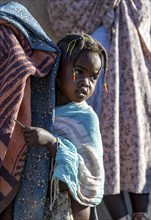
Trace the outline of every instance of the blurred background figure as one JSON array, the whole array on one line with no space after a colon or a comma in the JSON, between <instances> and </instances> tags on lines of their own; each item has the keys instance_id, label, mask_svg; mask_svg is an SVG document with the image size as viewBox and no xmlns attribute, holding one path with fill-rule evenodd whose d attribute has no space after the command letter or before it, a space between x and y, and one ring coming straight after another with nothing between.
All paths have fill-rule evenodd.
<instances>
[{"instance_id":1,"label":"blurred background figure","mask_svg":"<svg viewBox=\"0 0 151 220\"><path fill-rule=\"evenodd\" d=\"M93 97L88 101L97 113L100 119L100 127L102 134L104 149L104 159L106 175L105 194L104 201L113 219L119 219L123 217L126 219L130 218L125 202L123 191L129 192L133 215L132 219L149 219L147 213L149 194L151 190L151 150L150 146L151 140L151 50L151 2L148 0L125 0L85 1L52 1L48 1L48 10L50 22L58 40L64 32L77 31L84 31L91 34L103 43L108 52L109 58L109 68L107 78L108 93L102 92L103 86L103 80L101 77Z\"/></svg>"}]
</instances>

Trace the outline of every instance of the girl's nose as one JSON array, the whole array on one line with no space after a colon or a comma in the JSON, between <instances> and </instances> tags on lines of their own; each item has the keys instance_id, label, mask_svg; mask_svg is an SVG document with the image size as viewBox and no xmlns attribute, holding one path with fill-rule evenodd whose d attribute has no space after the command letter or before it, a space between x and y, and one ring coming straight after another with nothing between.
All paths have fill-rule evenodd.
<instances>
[{"instance_id":1,"label":"girl's nose","mask_svg":"<svg viewBox=\"0 0 151 220\"><path fill-rule=\"evenodd\" d=\"M86 78L81 79L80 85L84 87L88 87L90 83L89 78L85 77Z\"/></svg>"}]
</instances>

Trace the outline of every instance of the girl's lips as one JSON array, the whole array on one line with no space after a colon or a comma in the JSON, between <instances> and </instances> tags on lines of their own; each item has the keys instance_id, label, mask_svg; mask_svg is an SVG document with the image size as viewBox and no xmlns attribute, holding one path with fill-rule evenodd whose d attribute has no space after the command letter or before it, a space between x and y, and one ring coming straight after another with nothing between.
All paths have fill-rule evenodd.
<instances>
[{"instance_id":1,"label":"girl's lips","mask_svg":"<svg viewBox=\"0 0 151 220\"><path fill-rule=\"evenodd\" d=\"M84 90L80 90L82 89L76 91L76 92L78 95L78 97L83 98L85 98L87 96L87 92Z\"/></svg>"},{"instance_id":2,"label":"girl's lips","mask_svg":"<svg viewBox=\"0 0 151 220\"><path fill-rule=\"evenodd\" d=\"M77 89L77 92L85 95L86 97L87 93L87 90L85 89L81 89L81 87L78 91Z\"/></svg>"}]
</instances>

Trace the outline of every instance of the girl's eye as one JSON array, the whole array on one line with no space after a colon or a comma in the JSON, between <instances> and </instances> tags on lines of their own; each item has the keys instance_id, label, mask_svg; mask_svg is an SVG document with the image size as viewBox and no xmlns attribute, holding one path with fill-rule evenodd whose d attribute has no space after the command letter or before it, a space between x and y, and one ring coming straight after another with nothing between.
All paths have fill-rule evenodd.
<instances>
[{"instance_id":1,"label":"girl's eye","mask_svg":"<svg viewBox=\"0 0 151 220\"><path fill-rule=\"evenodd\" d=\"M89 80L94 81L98 79L98 74L96 75L94 75L89 78L91 79Z\"/></svg>"},{"instance_id":2,"label":"girl's eye","mask_svg":"<svg viewBox=\"0 0 151 220\"><path fill-rule=\"evenodd\" d=\"M81 75L82 73L82 71L80 70L74 70L74 73L77 75Z\"/></svg>"}]
</instances>

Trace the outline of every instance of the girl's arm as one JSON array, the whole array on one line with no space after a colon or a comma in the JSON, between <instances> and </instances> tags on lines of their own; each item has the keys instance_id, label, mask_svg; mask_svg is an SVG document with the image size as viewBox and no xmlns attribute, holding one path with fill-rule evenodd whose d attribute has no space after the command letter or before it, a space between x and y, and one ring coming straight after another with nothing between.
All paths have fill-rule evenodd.
<instances>
[{"instance_id":1,"label":"girl's arm","mask_svg":"<svg viewBox=\"0 0 151 220\"><path fill-rule=\"evenodd\" d=\"M23 134L24 132L24 137L25 141L28 146L38 147L43 146L47 147L50 152L51 156L55 158L57 150L58 142L56 138L49 132L46 130L42 128L34 127L24 127L26 128L22 128Z\"/></svg>"}]
</instances>

